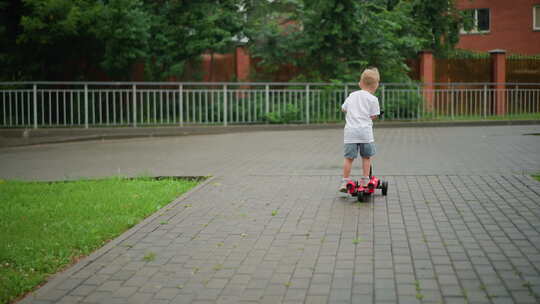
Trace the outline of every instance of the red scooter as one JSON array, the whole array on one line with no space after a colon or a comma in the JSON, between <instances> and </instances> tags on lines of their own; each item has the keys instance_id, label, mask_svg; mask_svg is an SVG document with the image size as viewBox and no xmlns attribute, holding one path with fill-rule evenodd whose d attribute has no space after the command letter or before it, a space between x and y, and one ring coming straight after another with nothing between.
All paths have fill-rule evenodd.
<instances>
[{"instance_id":1,"label":"red scooter","mask_svg":"<svg viewBox=\"0 0 540 304\"><path fill-rule=\"evenodd\" d=\"M370 196L374 193L376 189L382 189L382 195L386 197L388 190L388 182L381 180L376 177L372 175L372 167L370 167L370 173L369 177L370 177L368 184L365 186L361 185L358 181L349 181L347 185L347 191L352 197L356 196L359 202L366 202Z\"/></svg>"}]
</instances>

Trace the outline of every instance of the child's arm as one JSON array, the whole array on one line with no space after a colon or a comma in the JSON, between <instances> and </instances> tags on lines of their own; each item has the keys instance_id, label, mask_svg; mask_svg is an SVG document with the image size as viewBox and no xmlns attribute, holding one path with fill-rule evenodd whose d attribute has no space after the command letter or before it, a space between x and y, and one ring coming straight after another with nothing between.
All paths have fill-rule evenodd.
<instances>
[{"instance_id":1,"label":"child's arm","mask_svg":"<svg viewBox=\"0 0 540 304\"><path fill-rule=\"evenodd\" d=\"M344 102L341 107L341 111L344 113L348 112L347 111L348 103L350 95Z\"/></svg>"},{"instance_id":2,"label":"child's arm","mask_svg":"<svg viewBox=\"0 0 540 304\"><path fill-rule=\"evenodd\" d=\"M380 108L379 105L378 100L376 97L375 100L372 104L371 107L371 114L370 116L371 120L376 120L381 114Z\"/></svg>"}]
</instances>

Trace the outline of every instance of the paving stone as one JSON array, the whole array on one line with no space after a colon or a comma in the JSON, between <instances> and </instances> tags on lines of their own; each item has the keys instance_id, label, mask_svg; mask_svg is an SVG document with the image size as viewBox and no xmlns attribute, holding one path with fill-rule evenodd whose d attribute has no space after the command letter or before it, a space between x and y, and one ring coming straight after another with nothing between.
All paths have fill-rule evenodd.
<instances>
[{"instance_id":1,"label":"paving stone","mask_svg":"<svg viewBox=\"0 0 540 304\"><path fill-rule=\"evenodd\" d=\"M105 303L109 302L110 298L111 298L112 292L108 291L94 291L87 296L83 299L82 303Z\"/></svg>"},{"instance_id":2,"label":"paving stone","mask_svg":"<svg viewBox=\"0 0 540 304\"><path fill-rule=\"evenodd\" d=\"M381 302L385 302L396 301L397 297L396 293L394 289L375 289L375 299L377 303Z\"/></svg>"},{"instance_id":3,"label":"paving stone","mask_svg":"<svg viewBox=\"0 0 540 304\"><path fill-rule=\"evenodd\" d=\"M67 280L55 287L57 288L55 289L68 291L73 289L80 285L80 284L86 280L82 279L78 279L74 278L70 280Z\"/></svg>"},{"instance_id":4,"label":"paving stone","mask_svg":"<svg viewBox=\"0 0 540 304\"><path fill-rule=\"evenodd\" d=\"M346 301L350 302L351 300L351 289L344 288L346 289L338 288L332 288L330 292L330 301Z\"/></svg>"},{"instance_id":5,"label":"paving stone","mask_svg":"<svg viewBox=\"0 0 540 304\"><path fill-rule=\"evenodd\" d=\"M154 295L154 299L158 299L171 300L177 296L180 292L180 289L178 288L162 288Z\"/></svg>"},{"instance_id":6,"label":"paving stone","mask_svg":"<svg viewBox=\"0 0 540 304\"><path fill-rule=\"evenodd\" d=\"M289 288L291 289L288 289L285 295L285 301L289 301L302 302L305 300L307 293L307 289L295 289Z\"/></svg>"},{"instance_id":7,"label":"paving stone","mask_svg":"<svg viewBox=\"0 0 540 304\"><path fill-rule=\"evenodd\" d=\"M78 287L68 294L78 296L87 296L94 291L97 287L98 286L90 285L82 285Z\"/></svg>"},{"instance_id":8,"label":"paving stone","mask_svg":"<svg viewBox=\"0 0 540 304\"><path fill-rule=\"evenodd\" d=\"M83 302L81 301L85 298L84 297L78 296L71 296L67 295L69 296L65 296L58 301L57 303L62 304L73 304Z\"/></svg>"},{"instance_id":9,"label":"paving stone","mask_svg":"<svg viewBox=\"0 0 540 304\"><path fill-rule=\"evenodd\" d=\"M121 287L119 288L113 292L112 296L115 297L128 298L132 295L137 292L138 288L136 287Z\"/></svg>"},{"instance_id":10,"label":"paving stone","mask_svg":"<svg viewBox=\"0 0 540 304\"><path fill-rule=\"evenodd\" d=\"M328 297L326 296L307 296L305 302L305 304L326 304L328 301ZM272 302L275 303L279 303L277 302Z\"/></svg>"}]
</instances>

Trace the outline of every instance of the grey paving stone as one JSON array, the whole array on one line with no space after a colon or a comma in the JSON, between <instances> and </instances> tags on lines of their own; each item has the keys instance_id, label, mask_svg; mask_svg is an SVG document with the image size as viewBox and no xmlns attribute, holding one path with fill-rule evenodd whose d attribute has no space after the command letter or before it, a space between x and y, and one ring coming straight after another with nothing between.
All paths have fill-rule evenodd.
<instances>
[{"instance_id":1,"label":"grey paving stone","mask_svg":"<svg viewBox=\"0 0 540 304\"><path fill-rule=\"evenodd\" d=\"M67 295L69 296L65 296L58 301L57 302L57 303L66 304L73 304L83 302L81 301L85 298L84 297L76 296L71 296Z\"/></svg>"},{"instance_id":2,"label":"grey paving stone","mask_svg":"<svg viewBox=\"0 0 540 304\"><path fill-rule=\"evenodd\" d=\"M70 295L79 296L87 296L93 292L97 287L98 286L92 285L81 285L69 293Z\"/></svg>"},{"instance_id":3,"label":"grey paving stone","mask_svg":"<svg viewBox=\"0 0 540 304\"><path fill-rule=\"evenodd\" d=\"M351 289L343 288L332 288L330 292L330 301L346 301L350 302L351 300Z\"/></svg>"},{"instance_id":4,"label":"grey paving stone","mask_svg":"<svg viewBox=\"0 0 540 304\"><path fill-rule=\"evenodd\" d=\"M289 301L302 302L304 301L307 295L307 289L295 289L289 288L291 289L288 289L285 295L285 301Z\"/></svg>"},{"instance_id":5,"label":"grey paving stone","mask_svg":"<svg viewBox=\"0 0 540 304\"><path fill-rule=\"evenodd\" d=\"M113 292L117 290L121 287L123 282L121 281L106 281L95 290L100 291L108 291Z\"/></svg>"},{"instance_id":6,"label":"grey paving stone","mask_svg":"<svg viewBox=\"0 0 540 304\"><path fill-rule=\"evenodd\" d=\"M81 284L83 281L84 283L84 279L80 279L72 278L74 279L67 280L56 286L56 289L61 290L67 290L65 291L71 290L75 288Z\"/></svg>"},{"instance_id":7,"label":"grey paving stone","mask_svg":"<svg viewBox=\"0 0 540 304\"><path fill-rule=\"evenodd\" d=\"M326 296L307 296L305 302L305 304L326 304L328 301L328 297ZM277 303L279 302L275 302L273 303Z\"/></svg>"},{"instance_id":8,"label":"grey paving stone","mask_svg":"<svg viewBox=\"0 0 540 304\"><path fill-rule=\"evenodd\" d=\"M171 300L177 296L180 292L180 289L178 288L162 288L154 295L154 299L158 299Z\"/></svg>"},{"instance_id":9,"label":"grey paving stone","mask_svg":"<svg viewBox=\"0 0 540 304\"><path fill-rule=\"evenodd\" d=\"M107 291L95 291L86 296L82 301L82 303L106 303L110 300L112 293L113 292Z\"/></svg>"},{"instance_id":10,"label":"grey paving stone","mask_svg":"<svg viewBox=\"0 0 540 304\"><path fill-rule=\"evenodd\" d=\"M515 291L511 292L513 298L515 299L516 303L538 303L537 299L528 291Z\"/></svg>"},{"instance_id":11,"label":"grey paving stone","mask_svg":"<svg viewBox=\"0 0 540 304\"><path fill-rule=\"evenodd\" d=\"M91 276L85 281L84 282L85 285L100 285L102 284L110 279L110 275L93 275L95 276Z\"/></svg>"},{"instance_id":12,"label":"grey paving stone","mask_svg":"<svg viewBox=\"0 0 540 304\"><path fill-rule=\"evenodd\" d=\"M64 297L66 293L66 291L65 290L61 290L57 289L59 290L54 290L44 293L46 292L40 292L38 289L38 292L33 295L34 299L34 300L43 301L56 301ZM84 296L88 294L88 293L92 291L92 289L85 289L84 292L79 292L78 296L79 295Z\"/></svg>"},{"instance_id":13,"label":"grey paving stone","mask_svg":"<svg viewBox=\"0 0 540 304\"><path fill-rule=\"evenodd\" d=\"M397 292L398 296L407 296L407 295L411 296L415 296L417 292L417 288L416 285L412 284L398 284L397 287Z\"/></svg>"},{"instance_id":14,"label":"grey paving stone","mask_svg":"<svg viewBox=\"0 0 540 304\"><path fill-rule=\"evenodd\" d=\"M415 296L399 296L397 304L418 304L422 303L420 299L419 299Z\"/></svg>"},{"instance_id":15,"label":"grey paving stone","mask_svg":"<svg viewBox=\"0 0 540 304\"><path fill-rule=\"evenodd\" d=\"M377 303L382 302L387 302L396 301L397 297L396 291L393 289L375 289L375 300Z\"/></svg>"},{"instance_id":16,"label":"grey paving stone","mask_svg":"<svg viewBox=\"0 0 540 304\"><path fill-rule=\"evenodd\" d=\"M458 297L463 296L463 292L462 287L461 287L458 285L441 285L440 287L440 291L443 296L446 297Z\"/></svg>"},{"instance_id":17,"label":"grey paving stone","mask_svg":"<svg viewBox=\"0 0 540 304\"><path fill-rule=\"evenodd\" d=\"M115 297L128 298L132 295L136 293L138 289L137 287L121 287L119 288L113 292L112 296Z\"/></svg>"},{"instance_id":18,"label":"grey paving stone","mask_svg":"<svg viewBox=\"0 0 540 304\"><path fill-rule=\"evenodd\" d=\"M222 294L222 295L227 296L241 296L244 291L245 290L247 285L245 284L229 284L223 289Z\"/></svg>"}]
</instances>

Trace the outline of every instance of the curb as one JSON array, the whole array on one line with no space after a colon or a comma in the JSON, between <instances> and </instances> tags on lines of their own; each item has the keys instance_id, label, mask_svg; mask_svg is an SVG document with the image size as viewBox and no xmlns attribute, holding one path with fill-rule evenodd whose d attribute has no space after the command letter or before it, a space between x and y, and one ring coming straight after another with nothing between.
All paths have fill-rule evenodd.
<instances>
[{"instance_id":1,"label":"curb","mask_svg":"<svg viewBox=\"0 0 540 304\"><path fill-rule=\"evenodd\" d=\"M179 136L206 135L248 132L273 131L308 130L333 129L343 128L343 123L333 123L331 124L317 124L255 125L208 126L163 127L133 128L93 128L85 129L81 128L57 129L0 129L0 148L46 144L101 140L128 139L133 138ZM394 128L449 127L494 126L521 125L540 125L540 120L509 120L507 121L460 121L438 122L405 122L401 121L395 122L379 121L374 124L374 128Z\"/></svg>"}]
</instances>

